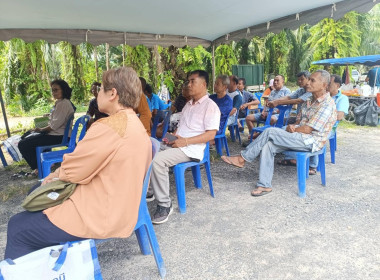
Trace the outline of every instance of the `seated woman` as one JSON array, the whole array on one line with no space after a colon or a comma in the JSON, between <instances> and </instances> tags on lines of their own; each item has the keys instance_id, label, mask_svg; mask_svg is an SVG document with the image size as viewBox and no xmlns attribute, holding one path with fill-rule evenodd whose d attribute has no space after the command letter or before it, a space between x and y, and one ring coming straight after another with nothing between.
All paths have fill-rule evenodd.
<instances>
[{"instance_id":1,"label":"seated woman","mask_svg":"<svg viewBox=\"0 0 380 280\"><path fill-rule=\"evenodd\" d=\"M73 194L61 204L38 212L22 212L12 217L8 223L7 242L5 253L5 258L17 258L38 249L66 242L90 238L99 239L129 237L133 231L138 217L138 211L142 192L143 180L152 158L151 141L139 119L133 109L139 105L142 92L141 84L135 71L131 68L122 67L104 72L103 81L97 100L100 112L108 113L109 117L101 119L94 123L73 152L65 155L61 167L46 177L42 185L57 179L78 184Z\"/></svg>"},{"instance_id":2,"label":"seated woman","mask_svg":"<svg viewBox=\"0 0 380 280\"><path fill-rule=\"evenodd\" d=\"M94 98L90 101L88 109L86 114L90 116L91 118L88 123L87 125L87 129L89 129L93 122L97 121L99 119L106 117L108 117L108 115L101 112L99 110L97 102L98 91L101 86L101 83L97 82L93 82L93 83L91 86L91 92L94 96Z\"/></svg>"},{"instance_id":3,"label":"seated woman","mask_svg":"<svg viewBox=\"0 0 380 280\"><path fill-rule=\"evenodd\" d=\"M59 144L61 143L66 125L69 119L75 113L75 107L70 101L72 90L64 80L54 80L51 84L52 95L56 101L50 115L48 126L41 128L35 128L32 134L26 137L19 142L18 147L23 157L36 175L38 172L37 168L36 147L39 146L43 146ZM70 129L69 136L71 131Z\"/></svg>"}]
</instances>

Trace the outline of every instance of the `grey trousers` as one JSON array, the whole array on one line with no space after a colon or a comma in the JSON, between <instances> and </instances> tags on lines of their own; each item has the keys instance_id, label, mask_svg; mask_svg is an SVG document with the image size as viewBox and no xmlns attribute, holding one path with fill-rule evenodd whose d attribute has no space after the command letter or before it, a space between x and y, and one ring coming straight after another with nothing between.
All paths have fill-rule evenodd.
<instances>
[{"instance_id":1,"label":"grey trousers","mask_svg":"<svg viewBox=\"0 0 380 280\"><path fill-rule=\"evenodd\" d=\"M260 159L259 179L256 186L271 188L272 186L271 182L273 177L274 167L274 157L276 153L280 153L287 150L293 150L311 152L312 148L312 144L306 145L300 133L290 133L280 128L271 127L267 129L256 138L245 150L241 152L241 156L248 162L252 162L261 152Z\"/></svg>"},{"instance_id":2,"label":"grey trousers","mask_svg":"<svg viewBox=\"0 0 380 280\"><path fill-rule=\"evenodd\" d=\"M155 157L153 162L150 185L151 184L155 198L160 206L166 207L170 207L171 202L170 197L169 168L177 164L184 162L191 161L191 160L181 149L177 148L172 148L165 145L161 143L161 150Z\"/></svg>"}]
</instances>

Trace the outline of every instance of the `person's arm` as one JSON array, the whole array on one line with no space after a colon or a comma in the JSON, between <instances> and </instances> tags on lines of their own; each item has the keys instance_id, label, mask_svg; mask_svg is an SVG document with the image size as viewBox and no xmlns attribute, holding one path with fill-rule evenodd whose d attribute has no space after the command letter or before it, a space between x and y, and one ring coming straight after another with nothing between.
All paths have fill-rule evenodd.
<instances>
[{"instance_id":1,"label":"person's arm","mask_svg":"<svg viewBox=\"0 0 380 280\"><path fill-rule=\"evenodd\" d=\"M342 111L337 111L337 120L339 121L343 119L345 115L346 114Z\"/></svg>"},{"instance_id":2,"label":"person's arm","mask_svg":"<svg viewBox=\"0 0 380 280\"><path fill-rule=\"evenodd\" d=\"M240 107L242 104L242 97L240 95L236 95L233 99L233 108L230 113L229 116L230 116L236 113L236 112Z\"/></svg>"},{"instance_id":3,"label":"person's arm","mask_svg":"<svg viewBox=\"0 0 380 280\"><path fill-rule=\"evenodd\" d=\"M209 130L204 133L196 136L191 137L187 137L185 138L178 135L175 135L179 138L174 141L168 143L173 146L171 147L177 148L184 147L189 145L196 144L206 143L214 139L217 132L217 130Z\"/></svg>"},{"instance_id":4,"label":"person's arm","mask_svg":"<svg viewBox=\"0 0 380 280\"><path fill-rule=\"evenodd\" d=\"M151 132L150 124L152 116L152 114L149 108L149 107L148 103L144 94L142 94L138 108L134 111L140 115L140 121L141 121L149 136L150 136Z\"/></svg>"},{"instance_id":5,"label":"person's arm","mask_svg":"<svg viewBox=\"0 0 380 280\"><path fill-rule=\"evenodd\" d=\"M258 99L254 99L256 100L253 100L244 104L241 105L240 109L242 109L242 110L246 108L251 105L258 105L260 103Z\"/></svg>"}]
</instances>

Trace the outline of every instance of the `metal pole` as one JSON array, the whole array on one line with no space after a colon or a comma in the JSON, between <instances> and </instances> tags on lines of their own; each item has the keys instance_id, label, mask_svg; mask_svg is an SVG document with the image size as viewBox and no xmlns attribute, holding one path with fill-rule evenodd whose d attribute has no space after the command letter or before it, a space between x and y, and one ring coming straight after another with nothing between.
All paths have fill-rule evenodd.
<instances>
[{"instance_id":1,"label":"metal pole","mask_svg":"<svg viewBox=\"0 0 380 280\"><path fill-rule=\"evenodd\" d=\"M5 109L4 102L2 97L1 88L0 90L0 100L3 116L5 124L8 137L8 138L11 137L11 136L8 124L7 117Z\"/></svg>"},{"instance_id":2,"label":"metal pole","mask_svg":"<svg viewBox=\"0 0 380 280\"><path fill-rule=\"evenodd\" d=\"M213 42L212 47L212 80L213 82L212 87L214 93L215 76L215 45Z\"/></svg>"}]
</instances>

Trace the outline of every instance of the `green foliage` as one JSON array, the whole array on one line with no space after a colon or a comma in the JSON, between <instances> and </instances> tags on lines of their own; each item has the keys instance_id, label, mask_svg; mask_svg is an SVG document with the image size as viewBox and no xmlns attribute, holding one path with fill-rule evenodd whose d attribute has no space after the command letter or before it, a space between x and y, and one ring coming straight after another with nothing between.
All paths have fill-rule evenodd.
<instances>
[{"instance_id":1,"label":"green foliage","mask_svg":"<svg viewBox=\"0 0 380 280\"><path fill-rule=\"evenodd\" d=\"M217 76L221 74L230 75L232 74L232 65L237 64L238 62L237 58L233 49L231 45L221 45L216 48L215 53L215 75Z\"/></svg>"}]
</instances>

